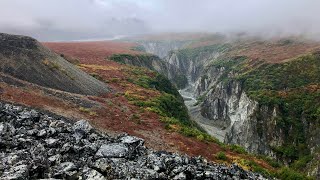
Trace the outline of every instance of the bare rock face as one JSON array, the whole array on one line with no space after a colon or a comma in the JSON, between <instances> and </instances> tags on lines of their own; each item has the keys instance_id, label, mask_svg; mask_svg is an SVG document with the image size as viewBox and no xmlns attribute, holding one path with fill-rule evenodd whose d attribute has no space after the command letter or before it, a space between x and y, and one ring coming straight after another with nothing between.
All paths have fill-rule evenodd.
<instances>
[{"instance_id":1,"label":"bare rock face","mask_svg":"<svg viewBox=\"0 0 320 180\"><path fill-rule=\"evenodd\" d=\"M72 124L63 118L53 118L45 114L13 105L0 103L0 179L71 179L99 180L110 179L223 179L265 179L261 175L244 170L235 165L228 166L211 163L200 157L189 157L163 151L157 152L147 149L143 144L145 140L125 134L115 137L111 137L106 134L96 131L87 121L82 120Z\"/></svg>"},{"instance_id":2,"label":"bare rock face","mask_svg":"<svg viewBox=\"0 0 320 180\"><path fill-rule=\"evenodd\" d=\"M73 65L60 56L52 52L43 46L36 40L29 37L12 35L0 33L0 72L10 76L42 86L74 93L89 95L97 95L103 93L109 92L107 85L90 76Z\"/></svg>"}]
</instances>

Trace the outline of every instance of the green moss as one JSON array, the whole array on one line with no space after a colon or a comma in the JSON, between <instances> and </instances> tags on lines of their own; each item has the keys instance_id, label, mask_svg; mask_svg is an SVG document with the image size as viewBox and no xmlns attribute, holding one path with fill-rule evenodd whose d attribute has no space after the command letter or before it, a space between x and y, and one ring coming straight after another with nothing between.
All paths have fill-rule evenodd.
<instances>
[{"instance_id":1,"label":"green moss","mask_svg":"<svg viewBox=\"0 0 320 180\"><path fill-rule=\"evenodd\" d=\"M289 168L285 167L283 168L277 173L276 174L275 176L280 179L285 180L309 180L307 179L311 180L314 178L310 177L307 177L305 174L297 172Z\"/></svg>"},{"instance_id":2,"label":"green moss","mask_svg":"<svg viewBox=\"0 0 320 180\"><path fill-rule=\"evenodd\" d=\"M270 172L262 167L254 161L249 159L241 159L239 163L240 163L240 165L247 167L251 168L249 169L255 172L259 173L267 177L273 176Z\"/></svg>"},{"instance_id":3,"label":"green moss","mask_svg":"<svg viewBox=\"0 0 320 180\"><path fill-rule=\"evenodd\" d=\"M180 98L168 93L164 93L160 96L147 101L143 101L135 98L136 97L130 96L126 96L128 100L132 102L134 104L141 107L148 108L148 110L152 111L164 117L172 117L178 119L181 123L186 124L190 124L190 118L189 118L187 109Z\"/></svg>"},{"instance_id":4,"label":"green moss","mask_svg":"<svg viewBox=\"0 0 320 180\"><path fill-rule=\"evenodd\" d=\"M313 158L314 157L310 155L306 155L306 156L301 157L289 166L295 170L297 170L302 171L306 166Z\"/></svg>"},{"instance_id":5,"label":"green moss","mask_svg":"<svg viewBox=\"0 0 320 180\"><path fill-rule=\"evenodd\" d=\"M216 155L216 157L217 159L226 161L227 159L227 157L224 152L218 152Z\"/></svg>"},{"instance_id":6,"label":"green moss","mask_svg":"<svg viewBox=\"0 0 320 180\"><path fill-rule=\"evenodd\" d=\"M238 145L234 144L230 145L229 144L229 149L233 151L234 152L236 152L240 154L247 154L246 150L242 147Z\"/></svg>"}]
</instances>

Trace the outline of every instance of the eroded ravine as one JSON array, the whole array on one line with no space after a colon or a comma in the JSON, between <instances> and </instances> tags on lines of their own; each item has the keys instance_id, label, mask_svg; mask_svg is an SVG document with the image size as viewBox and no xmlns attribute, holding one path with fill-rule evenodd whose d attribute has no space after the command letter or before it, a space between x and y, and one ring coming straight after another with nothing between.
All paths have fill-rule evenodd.
<instances>
[{"instance_id":1,"label":"eroded ravine","mask_svg":"<svg viewBox=\"0 0 320 180\"><path fill-rule=\"evenodd\" d=\"M196 84L191 82L190 77L188 77L188 84L186 88L182 89L179 90L180 95L183 97L185 105L187 106L189 113L190 116L193 121L197 122L197 124L201 126L207 133L213 136L219 140L219 141L223 142L225 137L226 131L225 129L222 129L215 126L212 122L212 121L206 118L201 115L201 109L199 105L197 103L197 98L195 94Z\"/></svg>"}]
</instances>

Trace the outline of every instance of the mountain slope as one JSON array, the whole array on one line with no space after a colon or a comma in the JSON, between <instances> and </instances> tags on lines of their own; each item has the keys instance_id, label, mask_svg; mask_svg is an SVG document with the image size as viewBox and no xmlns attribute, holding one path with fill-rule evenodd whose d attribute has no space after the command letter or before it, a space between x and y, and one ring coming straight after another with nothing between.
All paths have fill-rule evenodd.
<instances>
[{"instance_id":1,"label":"mountain slope","mask_svg":"<svg viewBox=\"0 0 320 180\"><path fill-rule=\"evenodd\" d=\"M181 90L181 94L186 95L186 104L189 104L189 111L193 119L198 121L198 123L210 133L226 143L240 145L250 152L269 156L284 164L296 170L307 173L311 176L319 178L319 163L317 163L319 155L319 137L315 134L319 134L319 108L320 58L319 53L320 43L298 39L284 39L266 40L254 38L250 39L240 39L232 41L228 41L201 46L190 47L170 52L165 60L190 76L188 88Z\"/></svg>"},{"instance_id":2,"label":"mountain slope","mask_svg":"<svg viewBox=\"0 0 320 180\"><path fill-rule=\"evenodd\" d=\"M144 54L140 52L132 52L132 47L123 46L123 48L119 48L119 42L87 42L65 43L45 43L45 45L64 56L78 61L77 66L93 76L103 81L108 82L108 85L118 93L94 99L111 112L102 111L95 108L88 110L96 112L95 116L86 116L99 127L105 130L116 130L119 132L126 132L146 139L147 146L160 150L165 148L169 151L186 153L189 155L196 156L200 155L216 162L236 163L246 168L266 174L275 173L278 169L266 161L248 154L238 146L230 146L222 144L218 142L207 134L197 128L186 117L187 113L181 100L178 93L168 80L159 74L142 67L149 67L154 62L160 61L152 56ZM111 61L112 57L118 57L121 64ZM113 45L118 48L114 49L114 55L110 50ZM153 66L151 69L156 70Z\"/></svg>"},{"instance_id":3,"label":"mountain slope","mask_svg":"<svg viewBox=\"0 0 320 180\"><path fill-rule=\"evenodd\" d=\"M46 87L65 91L75 93L89 95L96 95L109 92L109 89L105 83L101 82L85 73L67 61L62 57L52 52L43 46L38 42L36 40L29 37L4 34L0 33L0 71L4 73L20 79Z\"/></svg>"}]
</instances>

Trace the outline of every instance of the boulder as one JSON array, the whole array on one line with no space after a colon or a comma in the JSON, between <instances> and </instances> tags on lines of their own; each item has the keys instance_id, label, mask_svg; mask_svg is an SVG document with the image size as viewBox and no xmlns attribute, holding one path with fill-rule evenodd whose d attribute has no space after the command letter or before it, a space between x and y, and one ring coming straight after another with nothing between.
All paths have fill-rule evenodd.
<instances>
[{"instance_id":1,"label":"boulder","mask_svg":"<svg viewBox=\"0 0 320 180\"><path fill-rule=\"evenodd\" d=\"M109 144L105 144L100 147L95 156L98 158L124 158L129 157L130 153L129 148L128 149L127 145L119 143L113 143Z\"/></svg>"}]
</instances>

